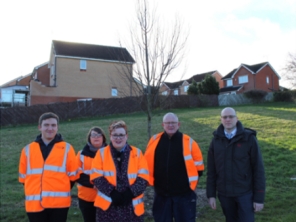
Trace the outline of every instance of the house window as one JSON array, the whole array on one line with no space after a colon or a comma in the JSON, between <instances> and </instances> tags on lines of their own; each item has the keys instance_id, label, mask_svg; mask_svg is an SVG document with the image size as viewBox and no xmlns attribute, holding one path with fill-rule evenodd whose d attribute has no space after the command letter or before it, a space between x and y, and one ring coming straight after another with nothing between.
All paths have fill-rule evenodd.
<instances>
[{"instance_id":1,"label":"house window","mask_svg":"<svg viewBox=\"0 0 296 222\"><path fill-rule=\"evenodd\" d=\"M226 85L228 86L232 86L233 84L232 79L228 80L227 79Z\"/></svg>"},{"instance_id":2,"label":"house window","mask_svg":"<svg viewBox=\"0 0 296 222\"><path fill-rule=\"evenodd\" d=\"M266 77L266 83L269 84L269 77Z\"/></svg>"},{"instance_id":3,"label":"house window","mask_svg":"<svg viewBox=\"0 0 296 222\"><path fill-rule=\"evenodd\" d=\"M246 75L244 76L239 76L239 82L238 80L239 84L247 83L248 81L248 76Z\"/></svg>"},{"instance_id":4,"label":"house window","mask_svg":"<svg viewBox=\"0 0 296 222\"><path fill-rule=\"evenodd\" d=\"M188 91L189 85L185 86L184 87L184 92L187 92Z\"/></svg>"},{"instance_id":5,"label":"house window","mask_svg":"<svg viewBox=\"0 0 296 222\"><path fill-rule=\"evenodd\" d=\"M112 88L111 93L112 97L113 95L114 97L118 95L118 93L117 88Z\"/></svg>"},{"instance_id":6,"label":"house window","mask_svg":"<svg viewBox=\"0 0 296 222\"><path fill-rule=\"evenodd\" d=\"M169 93L167 91L163 91L162 94L163 95L167 95Z\"/></svg>"},{"instance_id":7,"label":"house window","mask_svg":"<svg viewBox=\"0 0 296 222\"><path fill-rule=\"evenodd\" d=\"M87 61L85 60L80 60L80 70L82 71L86 71L87 67Z\"/></svg>"},{"instance_id":8,"label":"house window","mask_svg":"<svg viewBox=\"0 0 296 222\"><path fill-rule=\"evenodd\" d=\"M178 95L178 89L175 89L174 91L174 95Z\"/></svg>"}]
</instances>

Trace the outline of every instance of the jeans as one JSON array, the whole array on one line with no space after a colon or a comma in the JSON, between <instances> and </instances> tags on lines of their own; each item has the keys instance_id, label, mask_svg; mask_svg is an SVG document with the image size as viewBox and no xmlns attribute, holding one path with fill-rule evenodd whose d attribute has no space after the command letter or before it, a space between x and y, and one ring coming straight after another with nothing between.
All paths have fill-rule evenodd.
<instances>
[{"instance_id":1,"label":"jeans","mask_svg":"<svg viewBox=\"0 0 296 222\"><path fill-rule=\"evenodd\" d=\"M169 197L165 196L162 196L155 193L155 196L153 206L153 215L155 222L173 222L173 217L175 222L195 222L196 220L196 196L195 192L191 190L191 191L182 195Z\"/></svg>"},{"instance_id":2,"label":"jeans","mask_svg":"<svg viewBox=\"0 0 296 222\"><path fill-rule=\"evenodd\" d=\"M226 218L226 222L254 222L255 218L254 218L253 197L253 193L249 193L241 196L229 197L223 196L218 194L218 197L220 201L223 212Z\"/></svg>"}]
</instances>

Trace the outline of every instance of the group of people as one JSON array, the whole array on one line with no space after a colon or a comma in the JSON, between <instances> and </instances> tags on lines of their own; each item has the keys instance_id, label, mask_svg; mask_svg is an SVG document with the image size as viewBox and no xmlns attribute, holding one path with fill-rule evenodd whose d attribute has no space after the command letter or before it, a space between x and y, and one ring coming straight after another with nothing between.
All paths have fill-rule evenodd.
<instances>
[{"instance_id":1,"label":"group of people","mask_svg":"<svg viewBox=\"0 0 296 222\"><path fill-rule=\"evenodd\" d=\"M101 127L93 127L89 130L84 148L76 154L72 145L64 141L58 131L59 117L55 114L50 112L40 115L38 126L40 133L34 141L23 148L21 153L19 167L19 182L24 185L26 211L30 222L65 222L71 202L71 190L75 183L77 184L79 207L82 213L84 222L144 222L144 192L147 186L153 186L155 193L152 212L155 222L196 222L196 205L197 199L195 191L200 177L203 175L204 165L202 153L198 143L189 136L179 131L180 123L177 116L173 113L164 114L162 125L164 131L151 137L144 153L138 148L128 143L128 131L126 123L122 120L112 122L108 128L110 143ZM245 128L237 118L234 108L227 107L221 111L221 124L213 134L213 138L208 151L207 166L207 195L210 207L216 210L216 197L217 193L227 222L247 222L254 221L254 213L263 209L264 204L265 181L263 161L254 130Z\"/></svg>"}]
</instances>

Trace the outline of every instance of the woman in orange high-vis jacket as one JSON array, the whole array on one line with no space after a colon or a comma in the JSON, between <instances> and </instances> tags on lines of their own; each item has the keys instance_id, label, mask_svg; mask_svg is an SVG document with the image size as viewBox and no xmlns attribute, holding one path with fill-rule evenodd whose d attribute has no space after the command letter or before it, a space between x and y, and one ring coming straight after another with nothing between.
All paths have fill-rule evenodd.
<instances>
[{"instance_id":1,"label":"woman in orange high-vis jacket","mask_svg":"<svg viewBox=\"0 0 296 222\"><path fill-rule=\"evenodd\" d=\"M39 128L41 135L37 136L36 140L24 147L21 153L19 168L19 182L24 184L25 196L25 207L30 222L44 221L49 222L66 222L68 210L71 204L71 189L75 182L79 177L80 172L78 166L75 155L75 151L71 145L63 140L60 134L57 134L58 128L58 116L53 113L45 113L39 117Z\"/></svg>"},{"instance_id":2,"label":"woman in orange high-vis jacket","mask_svg":"<svg viewBox=\"0 0 296 222\"><path fill-rule=\"evenodd\" d=\"M148 170L147 163L140 149L127 144L127 127L124 121L114 121L109 127L110 139L111 143L97 152L92 164L92 173L90 177L96 188L98 189L95 201L95 206L97 207L96 220L98 222L104 221L113 222L143 222L144 207L143 196L144 191L148 183Z\"/></svg>"},{"instance_id":3,"label":"woman in orange high-vis jacket","mask_svg":"<svg viewBox=\"0 0 296 222\"><path fill-rule=\"evenodd\" d=\"M96 199L97 190L91 182L90 184L90 178L92 162L98 150L106 146L106 137L104 131L99 127L92 127L89 131L87 135L87 143L82 150L78 152L77 157L78 164L82 171L80 177L77 181L79 207L82 213L85 222L96 222L96 208L94 205L95 197Z\"/></svg>"}]
</instances>

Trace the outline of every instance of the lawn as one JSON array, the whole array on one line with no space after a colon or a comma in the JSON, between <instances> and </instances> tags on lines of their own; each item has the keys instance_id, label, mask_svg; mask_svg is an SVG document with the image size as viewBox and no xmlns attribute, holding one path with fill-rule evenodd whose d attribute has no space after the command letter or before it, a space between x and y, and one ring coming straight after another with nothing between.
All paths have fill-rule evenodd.
<instances>
[{"instance_id":1,"label":"lawn","mask_svg":"<svg viewBox=\"0 0 296 222\"><path fill-rule=\"evenodd\" d=\"M267 181L265 207L263 211L256 214L256 221L273 222L292 222L296 221L296 181L290 178L296 178L296 107L295 103L267 103L258 105L246 106L238 106L234 107L237 111L238 117L244 125L257 131L257 136L261 149L263 155ZM18 165L20 153L22 148L33 140L38 133L37 123L35 125L12 127L5 127L0 130L1 141L0 158L0 201L1 205L0 214L0 221L7 222L24 222L28 220L24 209L24 201L23 186L18 183ZM80 150L84 145L86 141L86 135L90 127L95 126L101 126L106 132L110 123L114 120L123 119L127 124L129 137L128 141L131 145L135 145L144 151L148 140L147 132L146 115L141 113L121 115L87 119L73 120L69 120L66 122L61 122L59 126L59 131L63 136L65 140L73 145L76 151ZM198 142L202 150L203 155L206 165L207 150L212 137L212 133L217 127L220 122L219 118L222 107L217 107L213 108L198 108L169 110L178 114L181 124L180 131L189 135ZM197 220L204 222L219 222L225 221L218 203L218 209L213 212L208 206L201 210L202 214ZM152 134L162 131L161 123L163 115L168 111L159 111L154 114L152 122ZM79 209L71 206L68 217L68 221L73 222L78 222L83 221ZM200 178L199 188L205 188L206 175ZM75 195L77 191L75 187L71 193Z\"/></svg>"}]
</instances>

